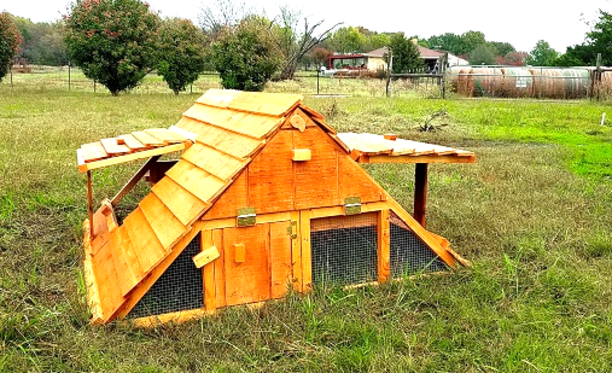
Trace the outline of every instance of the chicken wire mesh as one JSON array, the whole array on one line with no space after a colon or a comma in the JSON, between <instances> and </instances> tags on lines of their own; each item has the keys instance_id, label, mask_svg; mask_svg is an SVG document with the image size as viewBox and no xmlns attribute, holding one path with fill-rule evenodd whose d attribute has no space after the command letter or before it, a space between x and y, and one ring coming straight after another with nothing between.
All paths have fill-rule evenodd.
<instances>
[{"instance_id":1,"label":"chicken wire mesh","mask_svg":"<svg viewBox=\"0 0 612 373\"><path fill-rule=\"evenodd\" d=\"M149 290L130 312L128 317L133 318L158 315L187 310L201 308L204 306L203 292L203 284L202 271L196 267L192 258L201 252L199 233L159 278Z\"/></svg>"},{"instance_id":2,"label":"chicken wire mesh","mask_svg":"<svg viewBox=\"0 0 612 373\"><path fill-rule=\"evenodd\" d=\"M312 277L314 285L330 285L337 284L342 285L364 283L377 280L377 247L378 243L377 220L377 213L352 216L317 219L312 221L311 233Z\"/></svg>"}]
</instances>

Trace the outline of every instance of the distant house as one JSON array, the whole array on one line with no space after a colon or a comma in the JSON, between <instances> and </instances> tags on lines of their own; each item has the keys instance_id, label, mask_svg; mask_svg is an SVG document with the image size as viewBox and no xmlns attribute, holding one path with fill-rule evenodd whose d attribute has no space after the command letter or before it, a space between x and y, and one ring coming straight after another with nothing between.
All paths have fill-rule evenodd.
<instances>
[{"instance_id":1,"label":"distant house","mask_svg":"<svg viewBox=\"0 0 612 373\"><path fill-rule=\"evenodd\" d=\"M329 57L329 69L366 69L371 71L386 70L387 66L386 56L389 50L386 46L370 52L361 54L343 54L333 55ZM444 53L421 46L417 45L424 63L430 71L433 71L439 59ZM469 65L467 61L449 53L448 56L448 62L449 66L462 65Z\"/></svg>"}]
</instances>

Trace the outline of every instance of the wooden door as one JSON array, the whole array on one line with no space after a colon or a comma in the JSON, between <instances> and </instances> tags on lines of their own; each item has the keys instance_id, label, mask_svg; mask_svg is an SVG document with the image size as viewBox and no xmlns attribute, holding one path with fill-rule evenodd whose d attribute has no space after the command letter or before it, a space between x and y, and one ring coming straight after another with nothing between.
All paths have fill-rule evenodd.
<instances>
[{"instance_id":1,"label":"wooden door","mask_svg":"<svg viewBox=\"0 0 612 373\"><path fill-rule=\"evenodd\" d=\"M225 305L233 305L265 301L269 299L281 297L285 295L292 277L291 254L291 237L288 229L291 221L281 221L272 223L260 224L250 227L223 229L223 263L225 279Z\"/></svg>"}]
</instances>

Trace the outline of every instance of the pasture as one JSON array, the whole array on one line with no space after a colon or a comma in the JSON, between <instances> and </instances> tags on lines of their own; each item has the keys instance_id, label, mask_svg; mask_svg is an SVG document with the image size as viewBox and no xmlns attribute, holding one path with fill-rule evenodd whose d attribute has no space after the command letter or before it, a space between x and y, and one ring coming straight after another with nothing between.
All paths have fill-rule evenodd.
<instances>
[{"instance_id":1,"label":"pasture","mask_svg":"<svg viewBox=\"0 0 612 373\"><path fill-rule=\"evenodd\" d=\"M144 330L120 322L103 327L89 326L82 272L82 222L86 217L85 177L76 170L76 150L81 144L138 129L171 126L199 95L156 93L111 95L46 86L12 88L3 82L0 91L0 371L98 371L131 372L268 371L581 372L607 372L612 368L612 126L600 126L601 117L609 105L582 101L440 100L364 95L346 98L305 98L305 102L325 115L329 123L340 131L396 133L402 137L475 151L478 159L475 165L431 165L427 227L450 240L454 249L473 262L474 267L449 274L349 290L327 288L269 303L257 311L238 306L196 321ZM367 169L402 205L411 207L414 167L407 165L368 165ZM94 172L94 203L117 192L138 164ZM431 122L439 129L423 133L418 129L434 113L444 109L448 114ZM295 86L272 83L269 91L295 92Z\"/></svg>"}]
</instances>

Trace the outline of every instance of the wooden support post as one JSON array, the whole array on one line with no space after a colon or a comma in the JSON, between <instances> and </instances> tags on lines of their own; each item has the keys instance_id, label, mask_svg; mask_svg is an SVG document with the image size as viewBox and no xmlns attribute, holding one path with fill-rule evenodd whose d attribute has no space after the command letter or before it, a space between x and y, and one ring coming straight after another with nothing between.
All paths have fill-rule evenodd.
<instances>
[{"instance_id":1,"label":"wooden support post","mask_svg":"<svg viewBox=\"0 0 612 373\"><path fill-rule=\"evenodd\" d=\"M425 217L427 194L428 170L428 163L417 163L415 171L415 179L414 202L414 218L421 226L425 227Z\"/></svg>"},{"instance_id":2,"label":"wooden support post","mask_svg":"<svg viewBox=\"0 0 612 373\"><path fill-rule=\"evenodd\" d=\"M377 251L378 261L378 282L382 283L386 282L390 274L390 231L389 210L382 210L379 212L378 229L378 246Z\"/></svg>"},{"instance_id":3,"label":"wooden support post","mask_svg":"<svg viewBox=\"0 0 612 373\"><path fill-rule=\"evenodd\" d=\"M87 171L87 188L88 210L89 225L90 233L90 240L92 240L93 242L94 236L94 223L93 218L94 214L93 207L93 201L92 182L92 178L91 171Z\"/></svg>"},{"instance_id":4,"label":"wooden support post","mask_svg":"<svg viewBox=\"0 0 612 373\"><path fill-rule=\"evenodd\" d=\"M123 198L138 182L146 173L157 161L162 155L158 155L153 157L142 166L139 170L128 182L115 196L111 201L111 205L115 208Z\"/></svg>"},{"instance_id":5,"label":"wooden support post","mask_svg":"<svg viewBox=\"0 0 612 373\"><path fill-rule=\"evenodd\" d=\"M303 291L308 293L312 288L312 262L310 235L311 235L310 228L310 223L311 213L308 209L300 212L300 221L301 245L302 265Z\"/></svg>"},{"instance_id":6,"label":"wooden support post","mask_svg":"<svg viewBox=\"0 0 612 373\"><path fill-rule=\"evenodd\" d=\"M214 263L210 263L202 268L203 274L203 279L204 303L206 311L211 311L216 309L216 299L217 295L216 293L215 272L216 266ZM201 232L201 247L202 251L206 250L213 245L213 238L211 230L205 230Z\"/></svg>"}]
</instances>

